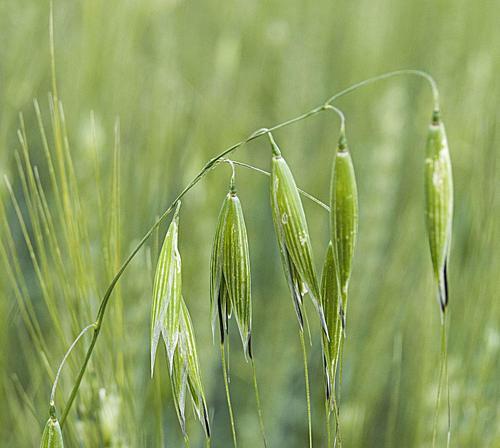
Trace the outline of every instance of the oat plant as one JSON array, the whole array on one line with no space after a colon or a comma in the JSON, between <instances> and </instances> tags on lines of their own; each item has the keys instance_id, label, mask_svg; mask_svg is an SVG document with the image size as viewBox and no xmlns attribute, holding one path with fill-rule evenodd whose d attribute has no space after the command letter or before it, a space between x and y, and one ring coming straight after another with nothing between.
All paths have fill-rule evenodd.
<instances>
[{"instance_id":1,"label":"oat plant","mask_svg":"<svg viewBox=\"0 0 500 448\"><path fill-rule=\"evenodd\" d=\"M364 86L397 76L419 76L430 83L434 96L434 112L427 145L425 182L427 229L442 318L442 354L436 410L437 415L443 375L448 390L446 332L448 301L447 269L451 238L452 198L451 164L440 113L437 89L434 80L426 73L416 70L399 70L364 80L337 93L309 111L271 127L258 129L243 140L230 146L209 160L178 194L120 264L121 254L117 239L119 231L119 127L115 127L115 145L112 187L113 212L104 231L112 237L106 258L114 273L98 304L95 318L85 325L80 322L92 309L88 301L80 300L80 309L69 312L66 325L78 335L67 349L57 370L42 358L47 374L55 378L48 405L49 413L41 439L41 447L62 447L66 424L98 341L109 319L124 332L123 313L118 285L126 269L168 216L173 215L159 255L153 282L150 330L150 369L153 376L159 341L163 339L167 356L165 369L170 377L173 403L185 441L189 446L189 436L186 424L186 402L189 397L195 414L203 428L209 446L211 434L209 404L204 391L193 326L182 292L182 264L178 246L180 205L183 198L210 172L228 161L233 169L229 191L222 205L212 251L210 291L212 326L219 320L221 359L234 446L237 446L236 427L232 410L225 350L230 318L234 314L242 342L244 355L251 363L259 422L264 446L268 446L265 434L252 343L252 308L249 245L242 208L235 187L234 166L241 166L270 177L270 206L283 269L299 325L299 334L303 357L308 421L308 445L313 446L312 422L307 353L304 337L304 326L307 322L303 298L308 295L317 312L320 328L325 381L325 407L328 423L330 412L335 412L335 444L341 445L340 426L341 410L338 390L341 380L342 346L346 333L347 299L357 233L358 207L353 162L346 142L343 116L332 103ZM21 150L17 157L22 194L28 210L26 218L11 183L6 179L12 209L17 219L56 334L65 342L65 330L58 315L64 312L53 299L55 290L69 296L94 297L98 289L96 278L99 274L89 261L90 246L85 221L82 217L76 179L62 105L57 92L52 19L51 13L51 45L52 95L49 99L54 150L50 149L38 103L35 108L48 169L48 178L57 199L52 205L47 201L40 173L31 160L24 120L21 115L19 137ZM273 133L326 111L336 111L342 119L339 143L334 155L329 206L299 188L286 161L273 137ZM18 301L20 312L38 352L42 354L50 352L37 321L18 259L5 206L1 201L0 214L4 237L1 241L0 253L10 283ZM318 278L311 240L301 196L313 200L329 213L330 234L321 282ZM270 173L243 162L227 159L230 155L250 142L265 136L271 140L272 156ZM63 406L57 406L55 394L62 368L67 361L76 367L78 372ZM127 381L120 341L112 341L116 350L117 381ZM78 408L81 423L94 408L90 405ZM98 196L100 221L105 221L100 190ZM82 342L86 334L91 335L90 342L82 353ZM107 312L114 292L116 306ZM449 419L447 440L449 444L452 424ZM65 265L62 252L72 263ZM328 446L332 443L328 427ZM53 269L58 276L47 275Z\"/></svg>"}]
</instances>

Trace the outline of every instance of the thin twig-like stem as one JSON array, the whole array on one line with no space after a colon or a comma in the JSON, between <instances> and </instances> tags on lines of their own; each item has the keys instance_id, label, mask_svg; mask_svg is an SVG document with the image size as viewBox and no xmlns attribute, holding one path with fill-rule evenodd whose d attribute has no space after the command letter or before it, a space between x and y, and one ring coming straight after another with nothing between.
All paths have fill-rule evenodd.
<instances>
[{"instance_id":1,"label":"thin twig-like stem","mask_svg":"<svg viewBox=\"0 0 500 448\"><path fill-rule=\"evenodd\" d=\"M447 316L446 311L443 318L444 338L444 352L443 354L444 358L445 372L445 381L447 396L447 448L451 447L450 446L451 438L451 412L450 393L449 384L448 361L448 345L446 324Z\"/></svg>"},{"instance_id":2,"label":"thin twig-like stem","mask_svg":"<svg viewBox=\"0 0 500 448\"><path fill-rule=\"evenodd\" d=\"M345 89L333 95L326 101L326 105L330 104L335 100L352 92L360 88L374 83L383 80L399 76L418 76L426 80L430 85L432 92L434 104L434 110L438 111L440 110L439 101L439 93L436 81L434 79L430 74L421 70L409 69L398 70L389 72L373 77L367 79L352 85Z\"/></svg>"},{"instance_id":3,"label":"thin twig-like stem","mask_svg":"<svg viewBox=\"0 0 500 448\"><path fill-rule=\"evenodd\" d=\"M451 409L449 391L448 365L447 358L447 342L446 327L447 315L446 308L442 315L441 324L441 344L440 367L436 400L433 430L432 446L435 447L437 435L437 431L439 412L439 407L441 398L443 378L444 376L445 385L447 392L447 447L449 447L451 436Z\"/></svg>"},{"instance_id":4,"label":"thin twig-like stem","mask_svg":"<svg viewBox=\"0 0 500 448\"><path fill-rule=\"evenodd\" d=\"M64 365L67 359L74 348L77 344L81 337L91 328L95 328L95 322L87 326L81 330L79 334L72 343L65 354L61 362L57 371L51 392L50 401L51 405L53 405L55 400L55 395L58 382Z\"/></svg>"},{"instance_id":5,"label":"thin twig-like stem","mask_svg":"<svg viewBox=\"0 0 500 448\"><path fill-rule=\"evenodd\" d=\"M326 104L325 107L326 110L330 110L334 112L339 116L340 120L340 134L343 135L345 134L345 116L343 112L338 108L330 104Z\"/></svg>"},{"instance_id":6,"label":"thin twig-like stem","mask_svg":"<svg viewBox=\"0 0 500 448\"><path fill-rule=\"evenodd\" d=\"M309 448L312 448L313 445L312 440L312 423L311 412L310 389L309 382L308 365L307 354L303 330L299 328L299 335L302 349L304 368L304 376L306 391L307 408L308 426L309 444Z\"/></svg>"},{"instance_id":7,"label":"thin twig-like stem","mask_svg":"<svg viewBox=\"0 0 500 448\"><path fill-rule=\"evenodd\" d=\"M209 160L199 172L179 194L158 219L157 219L125 260L111 281L101 301L95 323L94 334L71 392L61 417L60 424L63 427L79 388L83 377L99 336L103 320L108 303L115 286L130 263L152 234L174 209L177 204L219 161L245 144L271 132L284 128L318 114L323 111L331 109L331 103L335 100L352 92L359 88L380 80L399 75L415 75L423 77L428 80L432 87L435 106L438 110L438 101L439 97L436 84L432 77L426 73L418 70L399 70L362 81L351 86L333 95L321 105L307 112L269 128L262 128L257 130L244 140L230 146L216 156ZM53 70L53 81L55 85L55 70Z\"/></svg>"},{"instance_id":8,"label":"thin twig-like stem","mask_svg":"<svg viewBox=\"0 0 500 448\"><path fill-rule=\"evenodd\" d=\"M339 446L343 445L342 444L340 429L340 411L337 403L340 401L341 395L342 382L343 370L343 361L344 345L345 333L341 331L341 335L340 342L337 357L337 365L334 372L336 372L338 367L338 386L336 391L337 393L337 397L335 401L336 423L336 430L334 445L336 448L338 440Z\"/></svg>"},{"instance_id":9,"label":"thin twig-like stem","mask_svg":"<svg viewBox=\"0 0 500 448\"><path fill-rule=\"evenodd\" d=\"M259 423L261 434L263 440L264 446L266 448L268 447L268 445L265 433L264 422L262 410L260 400L260 396L258 387L256 371L255 362L252 356L251 362L252 366L253 379L253 383L255 394L257 409L258 413Z\"/></svg>"},{"instance_id":10,"label":"thin twig-like stem","mask_svg":"<svg viewBox=\"0 0 500 448\"><path fill-rule=\"evenodd\" d=\"M229 382L226 364L224 343L220 343L221 357L221 361L223 372L226 396L230 420L232 434L233 442L235 448L237 447L237 441L236 434L234 417L231 402L229 386Z\"/></svg>"},{"instance_id":11,"label":"thin twig-like stem","mask_svg":"<svg viewBox=\"0 0 500 448\"><path fill-rule=\"evenodd\" d=\"M272 175L268 172L252 165L243 162L227 159L223 159L231 162L235 165L250 169L254 171L267 176L271 176ZM298 188L299 193L305 197L318 205L330 213L330 207L320 200L314 196L303 190Z\"/></svg>"},{"instance_id":12,"label":"thin twig-like stem","mask_svg":"<svg viewBox=\"0 0 500 448\"><path fill-rule=\"evenodd\" d=\"M330 411L329 407L328 400L325 400L325 409L326 421L327 441L327 448L331 448L331 434L330 415Z\"/></svg>"}]
</instances>

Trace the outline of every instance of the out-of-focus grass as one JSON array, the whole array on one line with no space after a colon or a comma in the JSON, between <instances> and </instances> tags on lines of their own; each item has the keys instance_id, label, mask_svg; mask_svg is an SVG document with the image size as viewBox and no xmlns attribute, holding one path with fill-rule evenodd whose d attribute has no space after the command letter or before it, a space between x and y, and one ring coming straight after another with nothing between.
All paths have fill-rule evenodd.
<instances>
[{"instance_id":1,"label":"out-of-focus grass","mask_svg":"<svg viewBox=\"0 0 500 448\"><path fill-rule=\"evenodd\" d=\"M451 266L451 316L449 356L454 446L495 446L499 444L500 306L498 302L500 259L495 248L499 225L498 165L500 140L498 115L500 55L496 2L439 1L275 2L101 1L55 2L55 38L59 95L63 102L75 175L69 194L75 222L67 222L57 209L57 194L51 183L31 98L38 97L51 149L53 145L47 94L51 90L47 2L6 0L0 3L0 171L9 177L32 239L37 235L16 163L18 112L22 111L32 164L37 166L62 248L61 266L51 257L41 263L47 289L46 302L5 185L0 190L0 196L10 228L25 291L45 344L31 334L10 283L8 268L14 259L0 261L0 311L5 318L0 330L1 441L4 446L36 446L46 414L52 375L72 337L94 317L98 301L117 266L156 217L209 157L257 128L271 125L308 109L346 85L389 69L409 67L427 69L438 80L454 168L455 216ZM352 283L341 408L345 446L430 446L439 357L439 312L435 301L423 216L423 147L432 105L428 87L417 79L397 79L371 86L338 102L345 112L360 191L360 234ZM113 428L109 446L177 446L181 439L172 405L166 370L150 381L148 373L148 336L152 272L157 249L154 238L126 273L109 313L114 325L107 323L64 433L69 446L99 446L106 423ZM252 260L254 312L253 339L270 445L303 447L307 436L300 351L292 305L284 282L272 230L266 178L239 169L239 192L246 215ZM229 171L218 167L184 200L180 233L185 298L193 317L214 431L214 446L230 446L230 435L217 349L212 345L208 318L208 261L219 205L226 191ZM330 161L339 125L327 114L279 132L276 136L301 186L326 200ZM258 445L259 433L251 386L251 371L235 348L231 357L232 392L241 446ZM310 356L315 443L324 446L323 385L317 330ZM326 245L328 218L315 205L306 204L319 269ZM255 142L236 152L238 158L268 168L270 152L266 142ZM88 340L83 341L64 373L56 401L61 410ZM114 125L119 116L121 147L114 157ZM193 419L188 424L195 446L203 436ZM4 245L10 238L2 221L0 237ZM444 437L445 411L443 406L439 436ZM44 244L55 246L46 234L39 233ZM61 231L65 226L76 229L69 237ZM114 430L112 417L120 412Z\"/></svg>"}]
</instances>

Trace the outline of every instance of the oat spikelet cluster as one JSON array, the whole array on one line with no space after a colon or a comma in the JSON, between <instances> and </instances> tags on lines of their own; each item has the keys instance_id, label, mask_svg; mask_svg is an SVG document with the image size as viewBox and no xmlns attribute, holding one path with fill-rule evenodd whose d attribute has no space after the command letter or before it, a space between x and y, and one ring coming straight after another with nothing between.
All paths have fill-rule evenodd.
<instances>
[{"instance_id":1,"label":"oat spikelet cluster","mask_svg":"<svg viewBox=\"0 0 500 448\"><path fill-rule=\"evenodd\" d=\"M211 311L212 321L212 331L215 332L215 323L218 318L219 323L221 342L224 343L225 336L228 332L228 320L234 312L243 345L244 352L246 357L251 357L251 280L249 248L246 228L241 203L236 192L233 177L230 189L223 202L219 216L212 252L210 268L211 273L210 284Z\"/></svg>"},{"instance_id":2,"label":"oat spikelet cluster","mask_svg":"<svg viewBox=\"0 0 500 448\"><path fill-rule=\"evenodd\" d=\"M181 259L178 247L178 238L179 202L173 218L166 235L159 257L154 280L151 331L151 375L153 373L158 342L161 334L164 341L168 358L169 370L176 412L183 432L186 435L185 420L185 405L187 393L189 394L197 417L202 424L207 437L210 437L210 428L204 390L202 384L193 328L188 310L182 295Z\"/></svg>"}]
</instances>

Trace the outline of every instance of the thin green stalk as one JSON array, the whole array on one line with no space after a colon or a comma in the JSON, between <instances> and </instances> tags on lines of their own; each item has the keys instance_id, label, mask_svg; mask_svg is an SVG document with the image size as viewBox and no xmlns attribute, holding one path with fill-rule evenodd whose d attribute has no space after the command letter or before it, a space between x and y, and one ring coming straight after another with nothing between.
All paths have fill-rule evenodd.
<instances>
[{"instance_id":1,"label":"thin green stalk","mask_svg":"<svg viewBox=\"0 0 500 448\"><path fill-rule=\"evenodd\" d=\"M445 375L445 380L447 395L447 448L451 447L450 446L451 438L451 410L450 393L449 384L448 361L448 344L446 332L446 314L443 318L444 322L443 321L443 326L445 334L444 339L444 353Z\"/></svg>"},{"instance_id":2,"label":"thin green stalk","mask_svg":"<svg viewBox=\"0 0 500 448\"><path fill-rule=\"evenodd\" d=\"M50 399L50 403L53 407L55 400L55 395L59 379L64 365L67 359L74 348L77 344L81 337L83 337L86 332L91 328L95 328L95 322L85 327L81 331L70 346L64 356L61 362L57 371L51 392Z\"/></svg>"},{"instance_id":3,"label":"thin green stalk","mask_svg":"<svg viewBox=\"0 0 500 448\"><path fill-rule=\"evenodd\" d=\"M342 447L342 439L340 427L340 415L336 397L335 395L335 391L333 391L333 403L335 415L335 446L337 446L337 440L338 442L339 447Z\"/></svg>"},{"instance_id":4,"label":"thin green stalk","mask_svg":"<svg viewBox=\"0 0 500 448\"><path fill-rule=\"evenodd\" d=\"M446 327L447 313L446 315L446 308L442 315L441 326L441 343L440 366L439 376L434 418L433 431L432 446L435 447L437 435L437 431L439 412L439 408L442 390L443 376L445 382L445 386L447 390L447 447L449 447L451 436L451 409L449 391L448 365L447 358L447 344Z\"/></svg>"},{"instance_id":5,"label":"thin green stalk","mask_svg":"<svg viewBox=\"0 0 500 448\"><path fill-rule=\"evenodd\" d=\"M343 361L344 345L345 333L342 331L341 335L338 353L337 357L338 369L338 376L337 399L340 400L341 394L342 381L343 367ZM334 443L334 447L336 447L338 442L340 447L342 446L342 442L340 430L340 410L337 404L337 400L335 400L336 424L336 431Z\"/></svg>"},{"instance_id":6,"label":"thin green stalk","mask_svg":"<svg viewBox=\"0 0 500 448\"><path fill-rule=\"evenodd\" d=\"M336 94L335 94L328 99L325 104L329 106L333 101L358 89L376 82L390 78L400 76L405 76L407 75L420 77L426 80L429 84L431 88L434 102L434 108L436 111L440 111L439 102L439 93L436 81L434 79L431 75L421 70L409 69L403 69L389 72L373 77L367 79L352 85Z\"/></svg>"},{"instance_id":7,"label":"thin green stalk","mask_svg":"<svg viewBox=\"0 0 500 448\"><path fill-rule=\"evenodd\" d=\"M331 431L330 416L330 412L329 405L327 400L325 400L325 405L326 421L327 441L327 448L330 448L331 446Z\"/></svg>"},{"instance_id":8,"label":"thin green stalk","mask_svg":"<svg viewBox=\"0 0 500 448\"><path fill-rule=\"evenodd\" d=\"M220 343L221 356L221 360L223 372L227 403L230 419L231 428L234 447L237 448L237 443L235 425L233 412L231 402L228 377L226 364L224 343Z\"/></svg>"},{"instance_id":9,"label":"thin green stalk","mask_svg":"<svg viewBox=\"0 0 500 448\"><path fill-rule=\"evenodd\" d=\"M96 324L92 340L87 351L80 370L61 417L60 424L63 427L79 388L98 338L107 306L112 293L117 283L130 263L155 230L173 210L182 197L186 194L222 159L240 147L264 135L314 116L323 111L331 109L331 102L363 86L379 80L402 74L417 75L425 78L430 82L433 89L435 104L439 102L434 80L428 74L415 70L400 70L366 80L348 87L332 96L320 106L316 107L305 113L269 128L262 128L257 130L244 140L230 146L216 156L209 160L201 170L179 194L164 212L153 224L123 263L113 278L106 291L100 304L96 319ZM52 80L55 81L55 69Z\"/></svg>"},{"instance_id":10,"label":"thin green stalk","mask_svg":"<svg viewBox=\"0 0 500 448\"><path fill-rule=\"evenodd\" d=\"M304 375L306 391L307 409L308 422L309 444L309 448L312 448L313 445L312 440L312 427L311 410L310 393L309 378L308 369L307 354L303 330L299 330L299 334L302 350L304 366Z\"/></svg>"},{"instance_id":11,"label":"thin green stalk","mask_svg":"<svg viewBox=\"0 0 500 448\"><path fill-rule=\"evenodd\" d=\"M269 172L249 164L242 162L230 159L223 159L222 161L232 162L232 164L246 168L267 176L270 177L271 175ZM303 190L298 188L299 193L305 197L318 205L330 213L330 207L326 204L314 196Z\"/></svg>"},{"instance_id":12,"label":"thin green stalk","mask_svg":"<svg viewBox=\"0 0 500 448\"><path fill-rule=\"evenodd\" d=\"M265 433L264 423L262 410L260 400L260 396L258 387L256 371L255 362L252 356L251 362L252 366L253 378L253 385L255 393L256 402L257 408L258 413L259 423L261 434L265 448L269 447L268 445Z\"/></svg>"}]
</instances>

